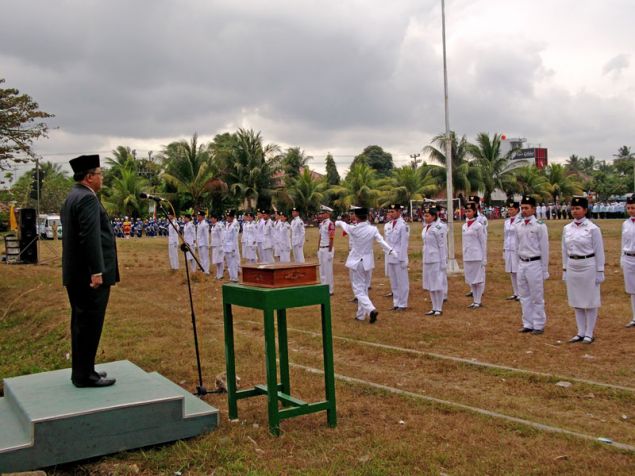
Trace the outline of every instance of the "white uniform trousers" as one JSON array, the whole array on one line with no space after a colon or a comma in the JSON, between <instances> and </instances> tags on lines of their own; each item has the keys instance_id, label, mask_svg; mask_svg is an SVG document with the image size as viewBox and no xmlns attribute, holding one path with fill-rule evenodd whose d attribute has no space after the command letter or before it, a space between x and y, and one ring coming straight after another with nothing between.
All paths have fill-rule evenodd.
<instances>
[{"instance_id":1,"label":"white uniform trousers","mask_svg":"<svg viewBox=\"0 0 635 476\"><path fill-rule=\"evenodd\" d=\"M175 270L179 268L178 247L178 243L173 243L168 245L169 257L169 258L171 269Z\"/></svg>"},{"instance_id":2,"label":"white uniform trousers","mask_svg":"<svg viewBox=\"0 0 635 476\"><path fill-rule=\"evenodd\" d=\"M209 262L210 258L209 253L209 246L199 246L198 249L198 258L205 274L209 274Z\"/></svg>"},{"instance_id":3,"label":"white uniform trousers","mask_svg":"<svg viewBox=\"0 0 635 476\"><path fill-rule=\"evenodd\" d=\"M259 243L257 243L257 254L256 261L259 262L265 262L263 261L264 257L264 252L263 243L261 242Z\"/></svg>"},{"instance_id":4,"label":"white uniform trousers","mask_svg":"<svg viewBox=\"0 0 635 476\"><path fill-rule=\"evenodd\" d=\"M328 247L318 248L318 260L320 267L320 280L321 284L328 284L330 294L334 293L333 263L333 257L334 251L329 253Z\"/></svg>"},{"instance_id":5,"label":"white uniform trousers","mask_svg":"<svg viewBox=\"0 0 635 476\"><path fill-rule=\"evenodd\" d=\"M535 261L526 262L520 261L518 271L518 289L522 310L522 315L523 327L536 330L540 330L544 329L546 323L546 319L544 299L544 284L542 266L540 259Z\"/></svg>"},{"instance_id":6,"label":"white uniform trousers","mask_svg":"<svg viewBox=\"0 0 635 476\"><path fill-rule=\"evenodd\" d=\"M295 245L297 246L293 246L293 251L294 261L297 263L304 263L305 261L303 249L303 245Z\"/></svg>"},{"instance_id":7,"label":"white uniform trousers","mask_svg":"<svg viewBox=\"0 0 635 476\"><path fill-rule=\"evenodd\" d=\"M263 248L262 250L261 259L261 263L268 264L274 263L273 248Z\"/></svg>"},{"instance_id":8,"label":"white uniform trousers","mask_svg":"<svg viewBox=\"0 0 635 476\"><path fill-rule=\"evenodd\" d=\"M402 267L401 263L388 263L388 274L393 295L393 307L408 308L409 286L408 267Z\"/></svg>"},{"instance_id":9,"label":"white uniform trousers","mask_svg":"<svg viewBox=\"0 0 635 476\"><path fill-rule=\"evenodd\" d=\"M365 320L366 316L372 311L376 309L368 295L368 286L370 270L368 271L364 270L363 263L361 260L354 269L351 269L352 286L354 294L357 299L357 308L356 319L361 320Z\"/></svg>"},{"instance_id":10,"label":"white uniform trousers","mask_svg":"<svg viewBox=\"0 0 635 476\"><path fill-rule=\"evenodd\" d=\"M230 281L237 282L238 280L238 255L235 251L230 253L225 251L224 256L229 275Z\"/></svg>"},{"instance_id":11,"label":"white uniform trousers","mask_svg":"<svg viewBox=\"0 0 635 476\"><path fill-rule=\"evenodd\" d=\"M256 263L257 261L257 247L255 246L244 246L243 249L243 255L247 262L250 263Z\"/></svg>"},{"instance_id":12,"label":"white uniform trousers","mask_svg":"<svg viewBox=\"0 0 635 476\"><path fill-rule=\"evenodd\" d=\"M279 261L282 263L287 263L291 261L290 255L291 251L289 250L281 250L283 249L279 250Z\"/></svg>"}]
</instances>

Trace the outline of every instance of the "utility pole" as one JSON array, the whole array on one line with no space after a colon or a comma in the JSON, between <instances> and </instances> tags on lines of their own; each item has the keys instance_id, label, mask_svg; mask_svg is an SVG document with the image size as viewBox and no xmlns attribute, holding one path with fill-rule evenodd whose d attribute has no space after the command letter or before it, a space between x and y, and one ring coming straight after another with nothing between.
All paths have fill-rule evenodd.
<instances>
[{"instance_id":1,"label":"utility pole","mask_svg":"<svg viewBox=\"0 0 635 476\"><path fill-rule=\"evenodd\" d=\"M418 162L417 158L421 155L418 153L414 153L409 155L412 160L411 164L413 169L417 169L419 160Z\"/></svg>"},{"instance_id":2,"label":"utility pole","mask_svg":"<svg viewBox=\"0 0 635 476\"><path fill-rule=\"evenodd\" d=\"M443 54L444 86L445 124L446 141L445 145L446 169L446 184L447 206L448 230L448 266L447 270L448 274L457 273L461 271L455 257L454 234L453 179L452 166L452 142L449 121L448 88L446 48L445 19L445 1L441 0L442 12L442 32Z\"/></svg>"}]
</instances>

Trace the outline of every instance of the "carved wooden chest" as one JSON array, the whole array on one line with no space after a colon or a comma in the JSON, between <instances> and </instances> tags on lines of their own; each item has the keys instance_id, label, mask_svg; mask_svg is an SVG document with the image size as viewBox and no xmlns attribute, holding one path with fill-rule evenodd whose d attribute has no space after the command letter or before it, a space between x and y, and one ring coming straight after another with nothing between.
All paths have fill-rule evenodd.
<instances>
[{"instance_id":1,"label":"carved wooden chest","mask_svg":"<svg viewBox=\"0 0 635 476\"><path fill-rule=\"evenodd\" d=\"M318 280L317 263L276 263L274 264L242 264L242 284L252 286L273 288L297 286L317 284Z\"/></svg>"}]
</instances>

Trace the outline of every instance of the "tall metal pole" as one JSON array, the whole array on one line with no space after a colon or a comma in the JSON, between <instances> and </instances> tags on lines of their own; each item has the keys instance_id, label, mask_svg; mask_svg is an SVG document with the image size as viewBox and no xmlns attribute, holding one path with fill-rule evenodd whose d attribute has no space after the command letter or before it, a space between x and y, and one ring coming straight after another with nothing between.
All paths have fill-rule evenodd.
<instances>
[{"instance_id":1,"label":"tall metal pole","mask_svg":"<svg viewBox=\"0 0 635 476\"><path fill-rule=\"evenodd\" d=\"M455 258L454 233L453 181L452 164L452 144L449 120L448 91L447 65L446 50L445 19L445 1L441 0L442 12L442 33L443 55L444 87L445 125L446 143L445 141L446 173L447 215L448 223L448 273L457 273L461 271Z\"/></svg>"}]
</instances>

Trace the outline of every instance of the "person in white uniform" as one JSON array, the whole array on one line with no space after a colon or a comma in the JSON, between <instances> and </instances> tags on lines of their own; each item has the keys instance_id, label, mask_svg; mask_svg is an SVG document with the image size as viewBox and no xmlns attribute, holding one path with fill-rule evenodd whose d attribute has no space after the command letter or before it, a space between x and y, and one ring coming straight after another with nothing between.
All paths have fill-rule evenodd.
<instances>
[{"instance_id":1,"label":"person in white uniform","mask_svg":"<svg viewBox=\"0 0 635 476\"><path fill-rule=\"evenodd\" d=\"M517 277L519 259L518 261L516 228L515 226L520 218L518 215L520 207L520 203L510 200L507 204L508 217L504 223L504 232L503 255L505 266L505 272L510 273L513 294L505 299L520 301L518 290Z\"/></svg>"},{"instance_id":2,"label":"person in white uniform","mask_svg":"<svg viewBox=\"0 0 635 476\"><path fill-rule=\"evenodd\" d=\"M262 249L261 262L265 264L270 264L274 263L273 248L273 223L270 217L270 212L265 209L261 211L262 217Z\"/></svg>"},{"instance_id":3,"label":"person in white uniform","mask_svg":"<svg viewBox=\"0 0 635 476\"><path fill-rule=\"evenodd\" d=\"M257 214L257 221L255 227L255 237L257 248L257 260L264 263L264 250L263 246L264 242L264 233L265 221L264 216L261 209Z\"/></svg>"},{"instance_id":4,"label":"person in white uniform","mask_svg":"<svg viewBox=\"0 0 635 476\"><path fill-rule=\"evenodd\" d=\"M632 315L631 321L627 323L625 327L630 328L635 328L635 195L632 195L626 199L626 212L629 218L623 222L622 226L621 245L621 251L622 255L620 261L620 265L623 271L624 280L626 293L630 295Z\"/></svg>"},{"instance_id":5,"label":"person in white uniform","mask_svg":"<svg viewBox=\"0 0 635 476\"><path fill-rule=\"evenodd\" d=\"M319 217L321 221L319 226L318 245L318 260L320 267L320 280L321 284L328 284L331 296L334 294L333 261L334 253L334 240L335 226L330 217L333 210L329 207L321 205Z\"/></svg>"},{"instance_id":6,"label":"person in white uniform","mask_svg":"<svg viewBox=\"0 0 635 476\"><path fill-rule=\"evenodd\" d=\"M224 225L218 222L218 218L216 214L212 213L210 216L210 239L211 263L215 270L215 278L219 280L223 280L224 268L223 243L223 231Z\"/></svg>"},{"instance_id":7,"label":"person in white uniform","mask_svg":"<svg viewBox=\"0 0 635 476\"><path fill-rule=\"evenodd\" d=\"M486 216L481 212L481 198L477 195L472 195L467 197L467 202L476 204L476 221L483 225L485 232L485 238L487 241L488 233L488 220ZM473 293L471 289L464 295L467 297L473 297ZM486 276L483 276L483 287L484 285ZM466 218L467 221L467 215ZM446 294L447 297L447 291Z\"/></svg>"},{"instance_id":8,"label":"person in white uniform","mask_svg":"<svg viewBox=\"0 0 635 476\"><path fill-rule=\"evenodd\" d=\"M198 258L204 273L209 275L209 228L208 223L205 218L206 215L204 211L198 211L197 217L198 222L196 230L197 242Z\"/></svg>"},{"instance_id":9,"label":"person in white uniform","mask_svg":"<svg viewBox=\"0 0 635 476\"><path fill-rule=\"evenodd\" d=\"M368 223L368 209L361 207L354 210L358 223L352 226L340 220L336 221L335 225L343 229L349 237L351 248L346 263L346 267L353 271L351 275L353 287L358 306L355 319L363 322L368 314L371 324L377 322L378 312L369 297L368 292L368 275L374 267L374 259L372 253L373 241L377 241L384 250L390 255L394 254L398 256L398 253L389 246L376 228Z\"/></svg>"},{"instance_id":10,"label":"person in white uniform","mask_svg":"<svg viewBox=\"0 0 635 476\"><path fill-rule=\"evenodd\" d=\"M234 224L235 214L232 210L228 210L225 214L226 223L223 228L222 237L222 249L224 258L228 271L230 281L234 282L238 282L238 272L239 258L237 240L239 229Z\"/></svg>"},{"instance_id":11,"label":"person in white uniform","mask_svg":"<svg viewBox=\"0 0 635 476\"><path fill-rule=\"evenodd\" d=\"M544 298L544 280L548 280L549 250L548 232L546 224L535 217L536 201L532 196L524 196L521 201L521 219L516 223L517 251L519 260L518 269L518 289L522 310L522 319L523 327L518 330L522 333L543 334L546 321Z\"/></svg>"},{"instance_id":12,"label":"person in white uniform","mask_svg":"<svg viewBox=\"0 0 635 476\"><path fill-rule=\"evenodd\" d=\"M274 262L280 258L280 254L281 230L280 231L281 217L279 210L274 210L274 216L272 222L271 235L273 252L273 256Z\"/></svg>"},{"instance_id":13,"label":"person in white uniform","mask_svg":"<svg viewBox=\"0 0 635 476\"><path fill-rule=\"evenodd\" d=\"M438 316L442 315L444 296L444 278L448 275L443 271L447 269L448 256L447 249L447 242L444 229L437 219L438 217L438 212L436 208L432 207L424 210L424 225L422 231L423 251L422 249L423 273L423 289L429 290L432 305L432 309L424 314L430 316Z\"/></svg>"},{"instance_id":14,"label":"person in white uniform","mask_svg":"<svg viewBox=\"0 0 635 476\"><path fill-rule=\"evenodd\" d=\"M287 220L287 214L283 211L278 212L279 218L277 237L279 257L280 263L289 263L291 260L291 227Z\"/></svg>"},{"instance_id":15,"label":"person in white uniform","mask_svg":"<svg viewBox=\"0 0 635 476\"><path fill-rule=\"evenodd\" d=\"M448 224L441 219L441 213L440 213L443 208L437 205L437 209L438 213L435 223L443 228L441 230L443 237L447 250L448 236ZM447 266L442 269L443 278L442 276L443 297L443 302L447 301L448 295L448 283Z\"/></svg>"},{"instance_id":16,"label":"person in white uniform","mask_svg":"<svg viewBox=\"0 0 635 476\"><path fill-rule=\"evenodd\" d=\"M388 216L389 220L385 226L385 240L388 244L397 253L386 254L385 258L388 265L388 276L390 281L393 298L393 310L398 311L405 311L408 306L409 289L408 260L409 227L401 216L402 205L397 204L392 204L388 211ZM389 228L390 232L386 233Z\"/></svg>"},{"instance_id":17,"label":"person in white uniform","mask_svg":"<svg viewBox=\"0 0 635 476\"><path fill-rule=\"evenodd\" d=\"M598 311L601 304L600 287L605 278L604 273L605 258L601 231L599 227L586 218L588 207L588 199L584 197L573 197L571 204L571 211L574 221L564 226L562 237L562 245L563 279L566 283L568 302L570 306L574 308L577 326L577 333L568 343L574 343L581 342L590 345L594 340L594 331L598 316Z\"/></svg>"},{"instance_id":18,"label":"person in white uniform","mask_svg":"<svg viewBox=\"0 0 635 476\"><path fill-rule=\"evenodd\" d=\"M196 228L194 224L191 219L192 218L191 214L184 214L184 240L189 246L191 251L195 249L196 235ZM197 266L192 253L188 251L186 254L187 265L189 262L190 268L192 272L196 271Z\"/></svg>"},{"instance_id":19,"label":"person in white uniform","mask_svg":"<svg viewBox=\"0 0 635 476\"><path fill-rule=\"evenodd\" d=\"M485 227L477 219L478 212L476 203L472 202L467 202L465 209L467 219L466 223L462 225L462 242L464 273L465 282L470 286L473 302L467 307L473 309L479 309L482 305L481 300L485 286L485 268L487 264L487 241Z\"/></svg>"},{"instance_id":20,"label":"person in white uniform","mask_svg":"<svg viewBox=\"0 0 635 476\"><path fill-rule=\"evenodd\" d=\"M299 212L296 208L292 208L292 216L293 218L291 222L291 239L294 261L297 263L304 263L305 261L303 248L305 240L305 228L304 223L300 216Z\"/></svg>"},{"instance_id":21,"label":"person in white uniform","mask_svg":"<svg viewBox=\"0 0 635 476\"><path fill-rule=\"evenodd\" d=\"M246 212L243 217L243 222L242 245L243 255L247 263L255 264L257 261L256 225L254 222L254 214L251 212Z\"/></svg>"},{"instance_id":22,"label":"person in white uniform","mask_svg":"<svg viewBox=\"0 0 635 476\"><path fill-rule=\"evenodd\" d=\"M179 226L173 213L170 211L168 214L168 219L170 223L168 225L168 246L169 258L170 266L172 270L178 270L179 266L178 250L179 238L179 231L178 233Z\"/></svg>"}]
</instances>

